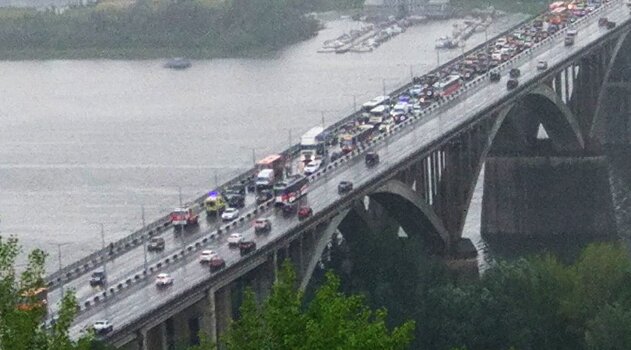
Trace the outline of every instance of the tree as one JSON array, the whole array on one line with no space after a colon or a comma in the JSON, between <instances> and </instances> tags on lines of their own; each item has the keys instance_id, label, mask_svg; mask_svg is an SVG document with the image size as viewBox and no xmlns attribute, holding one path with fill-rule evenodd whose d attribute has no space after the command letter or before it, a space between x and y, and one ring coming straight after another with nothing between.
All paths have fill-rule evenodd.
<instances>
[{"instance_id":1,"label":"tree","mask_svg":"<svg viewBox=\"0 0 631 350\"><path fill-rule=\"evenodd\" d=\"M61 302L56 321L49 330L43 325L47 314L47 306L32 292L45 287L44 278L46 253L38 249L33 250L28 257L28 264L18 278L14 262L22 250L14 236L7 239L0 236L0 349L5 350L83 350L92 349L92 339L91 335L86 335L77 340L72 340L69 335L69 329L77 313L77 304L73 292L67 292Z\"/></svg>"},{"instance_id":2,"label":"tree","mask_svg":"<svg viewBox=\"0 0 631 350\"><path fill-rule=\"evenodd\" d=\"M295 350L342 349L406 349L411 342L415 322L409 321L389 331L385 323L386 313L384 309L373 311L366 306L363 298L356 296L347 296L340 292L340 280L331 272L327 273L324 285L316 291L314 299L305 306L304 293L296 288L296 274L289 263L285 263L279 273L278 281L274 285L270 296L258 307L254 294L250 289L246 290L241 308L241 317L232 323L230 328L222 339L228 349L242 350L253 349Z\"/></svg>"},{"instance_id":3,"label":"tree","mask_svg":"<svg viewBox=\"0 0 631 350\"><path fill-rule=\"evenodd\" d=\"M592 350L624 350L631 349L631 309L622 306L617 303L613 305L607 305L601 309L594 319L588 322L585 338L587 349Z\"/></svg>"}]
</instances>

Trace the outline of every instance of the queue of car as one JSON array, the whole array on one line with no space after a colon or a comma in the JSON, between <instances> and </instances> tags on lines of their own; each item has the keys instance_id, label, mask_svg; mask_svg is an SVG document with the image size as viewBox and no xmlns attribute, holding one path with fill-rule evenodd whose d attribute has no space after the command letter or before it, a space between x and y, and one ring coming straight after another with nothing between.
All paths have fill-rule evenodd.
<instances>
[{"instance_id":1,"label":"queue of car","mask_svg":"<svg viewBox=\"0 0 631 350\"><path fill-rule=\"evenodd\" d=\"M567 46L573 45L578 32L571 24L610 0L574 0L553 2L546 12L511 32L433 73L413 78L413 86L398 96L378 96L362 105L363 114L339 127L335 132L310 130L308 137L309 144L305 152L310 157L300 157L304 165L303 171L305 175L315 174L327 161L334 162L345 154L352 152L360 144L381 133L385 133L412 116L417 116L433 103L443 100L460 90L464 83L487 73L491 82L501 81L501 74L495 68L562 29L568 27L564 41ZM256 192L255 202L259 205L275 198L272 184L286 176L285 160L274 154L263 159L258 179L228 187L222 193L211 192L203 204L210 219L219 215L224 222L233 221L239 217L239 209L245 206L246 191ZM198 215L190 208L177 208L172 214L172 222L176 228L197 225ZM227 239L228 247L239 248L240 255L246 255L256 250L256 243L252 240L246 240L241 233L231 233ZM208 265L212 273L225 267L225 260L212 250L202 250L198 262ZM312 208L304 205L300 206L295 202L289 202L282 205L282 214L289 215L296 213L299 221L313 216ZM254 220L254 234L268 233L272 230L271 221L265 217ZM509 91L519 86L520 69L511 68L505 85ZM107 319L94 322L93 328L97 334L106 334L114 329ZM105 271L95 271L90 278L90 285L97 286L106 284ZM164 251L164 239L156 237L149 240L148 251ZM175 282L170 275L161 272L156 279L156 285L163 288ZM345 180L338 184L338 195L345 195L353 190L353 182ZM372 167L379 163L379 155L373 151L365 154L365 166ZM610 29L617 25L606 18L599 18L599 26ZM538 61L536 67L539 72L549 69L547 61ZM338 146L339 150L333 148L329 150L330 146Z\"/></svg>"}]
</instances>

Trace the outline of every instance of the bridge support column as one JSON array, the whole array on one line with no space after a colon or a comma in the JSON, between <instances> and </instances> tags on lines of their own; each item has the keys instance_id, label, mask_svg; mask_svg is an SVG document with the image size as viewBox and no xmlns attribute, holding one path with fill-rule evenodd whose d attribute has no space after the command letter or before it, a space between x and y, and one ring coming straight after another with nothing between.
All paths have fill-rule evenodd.
<instances>
[{"instance_id":1,"label":"bridge support column","mask_svg":"<svg viewBox=\"0 0 631 350\"><path fill-rule=\"evenodd\" d=\"M147 334L147 330L146 329L142 329L138 331L137 332L137 339L138 349L143 350L148 350Z\"/></svg>"},{"instance_id":2,"label":"bridge support column","mask_svg":"<svg viewBox=\"0 0 631 350\"><path fill-rule=\"evenodd\" d=\"M271 291L272 286L275 280L276 270L275 261L272 255L268 257L266 262L256 268L252 282L252 287L255 294L259 303L263 302L269 295Z\"/></svg>"},{"instance_id":3,"label":"bridge support column","mask_svg":"<svg viewBox=\"0 0 631 350\"><path fill-rule=\"evenodd\" d=\"M509 239L514 236L585 235L609 235L616 232L614 213L605 157L488 157L485 164L484 185L481 232L490 238Z\"/></svg>"},{"instance_id":4,"label":"bridge support column","mask_svg":"<svg viewBox=\"0 0 631 350\"><path fill-rule=\"evenodd\" d=\"M453 243L450 254L443 259L447 267L456 274L457 278L461 280L470 280L479 278L479 273L477 257L477 250L469 238L461 238L457 243Z\"/></svg>"},{"instance_id":5,"label":"bridge support column","mask_svg":"<svg viewBox=\"0 0 631 350\"><path fill-rule=\"evenodd\" d=\"M301 279L303 275L302 271L303 257L302 236L289 243L289 256L290 260L295 268L299 279Z\"/></svg>"},{"instance_id":6,"label":"bridge support column","mask_svg":"<svg viewBox=\"0 0 631 350\"><path fill-rule=\"evenodd\" d=\"M147 350L167 350L166 329L166 323L161 323L153 328L146 330L139 331L143 334L143 346L145 346L140 349Z\"/></svg>"},{"instance_id":7,"label":"bridge support column","mask_svg":"<svg viewBox=\"0 0 631 350\"><path fill-rule=\"evenodd\" d=\"M232 286L233 285L229 284L218 290L215 294L216 325L216 337L219 337L227 330L232 319Z\"/></svg>"},{"instance_id":8,"label":"bridge support column","mask_svg":"<svg viewBox=\"0 0 631 350\"><path fill-rule=\"evenodd\" d=\"M205 298L206 304L203 310L201 324L201 329L210 341L217 342L217 327L215 297L216 290L212 287L207 293L206 300Z\"/></svg>"}]
</instances>

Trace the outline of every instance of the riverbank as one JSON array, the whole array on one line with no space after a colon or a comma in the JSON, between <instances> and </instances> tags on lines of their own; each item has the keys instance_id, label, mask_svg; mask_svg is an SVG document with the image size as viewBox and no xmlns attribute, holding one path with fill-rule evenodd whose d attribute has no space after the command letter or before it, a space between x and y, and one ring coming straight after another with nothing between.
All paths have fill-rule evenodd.
<instances>
[{"instance_id":1,"label":"riverbank","mask_svg":"<svg viewBox=\"0 0 631 350\"><path fill-rule=\"evenodd\" d=\"M521 13L533 15L537 14L546 9L546 8L550 1L540 0L528 0L516 1L494 0L452 0L451 4L456 8L466 11L470 11L474 9L486 9L490 6L496 9L510 13Z\"/></svg>"},{"instance_id":2,"label":"riverbank","mask_svg":"<svg viewBox=\"0 0 631 350\"><path fill-rule=\"evenodd\" d=\"M263 48L259 47L239 52L227 52L217 48L158 48L139 47L135 48L102 49L100 48L52 49L29 48L8 50L4 49L0 49L0 60L8 61L39 60L79 60L98 59L121 60L142 60L163 59L173 57L184 57L196 60L231 58L273 58L278 49Z\"/></svg>"},{"instance_id":3,"label":"riverbank","mask_svg":"<svg viewBox=\"0 0 631 350\"><path fill-rule=\"evenodd\" d=\"M304 8L299 4L276 6L274 0L260 0L248 6L239 6L239 2L211 3L205 0L195 0L184 2L151 2L140 0L127 8L97 7L72 8L61 11L54 9L43 12L29 10L16 17L13 10L0 10L0 60L86 59L92 58L105 59L145 59L184 56L194 58L251 57L270 53L314 36L321 27L317 20L304 14Z\"/></svg>"}]
</instances>

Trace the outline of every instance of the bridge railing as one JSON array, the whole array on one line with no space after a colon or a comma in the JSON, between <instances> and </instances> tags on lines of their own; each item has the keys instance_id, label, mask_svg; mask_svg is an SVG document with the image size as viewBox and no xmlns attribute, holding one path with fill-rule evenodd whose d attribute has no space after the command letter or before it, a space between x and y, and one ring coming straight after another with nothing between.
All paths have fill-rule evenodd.
<instances>
[{"instance_id":1,"label":"bridge railing","mask_svg":"<svg viewBox=\"0 0 631 350\"><path fill-rule=\"evenodd\" d=\"M62 269L51 273L46 279L49 288L56 288L63 282L73 279L88 272L108 260L119 256L143 243L147 239L161 234L170 227L169 215L165 215L150 224L119 240L111 243L111 248L100 249L68 265ZM453 64L464 57L482 48L531 21L533 17L530 17L491 38L487 41L476 46L462 54L431 70L424 74L435 74L445 67ZM216 190L253 179L257 170L253 167L223 184ZM362 115L361 109L327 127L327 131L336 134L342 126ZM203 208L203 203L207 196L206 192L185 205L193 207L198 214ZM300 144L295 144L280 153L287 157L292 157L298 154L300 148ZM414 82L410 82L388 93L395 98L406 91L412 86ZM504 69L511 61L499 65L498 69ZM483 75L476 78L472 83L479 79L484 79L487 75ZM470 87L477 84L470 84L466 87ZM457 93L463 93L464 88ZM450 101L456 97L450 97ZM604 7L600 6L598 11Z\"/></svg>"},{"instance_id":2,"label":"bridge railing","mask_svg":"<svg viewBox=\"0 0 631 350\"><path fill-rule=\"evenodd\" d=\"M430 108L425 110L418 116L413 117L398 125L391 131L380 135L374 139L360 145L358 149L332 163L331 163L310 177L310 180L313 181L322 175L359 155L367 149L404 130L410 130L406 126L424 119L427 116L434 113L438 108L450 103L465 91L463 91L450 98L439 103L433 104ZM276 246L284 241L289 241L306 228L334 214L335 212L349 204L353 199L349 196L343 196L336 200L326 208L288 231L287 234L278 237L268 244L262 247L253 254L259 256L264 256L271 253ZM174 300L183 300L186 296L190 297L194 293L203 291L209 288L209 282L213 280L221 277L221 273L211 276L205 281L198 284L188 291L180 293ZM562 34L557 35L549 38L536 45L529 50L515 57L515 60L522 59L534 51ZM471 88L488 79L488 75L482 75L468 83L464 90ZM231 266L232 270L237 270L243 265L248 264L250 259L241 259ZM366 191L370 186L374 186L373 181L356 188L356 191ZM189 246L186 250L191 251L201 248L199 242ZM211 236L200 241L203 243L208 239L212 239L216 236ZM133 323L142 322L144 316L140 319ZM592 14L592 18L601 11ZM184 248L180 254L185 255ZM227 226L225 232L229 230L230 226ZM143 277L136 276L136 280ZM222 234L221 229L217 234ZM121 284L118 288L124 288ZM584 21L589 20L584 17ZM178 260L175 256L173 260ZM86 303L85 307L90 307ZM399 89L403 91L406 89Z\"/></svg>"}]
</instances>

